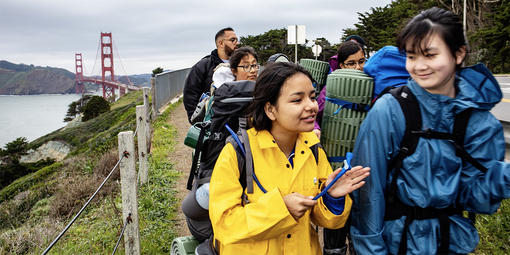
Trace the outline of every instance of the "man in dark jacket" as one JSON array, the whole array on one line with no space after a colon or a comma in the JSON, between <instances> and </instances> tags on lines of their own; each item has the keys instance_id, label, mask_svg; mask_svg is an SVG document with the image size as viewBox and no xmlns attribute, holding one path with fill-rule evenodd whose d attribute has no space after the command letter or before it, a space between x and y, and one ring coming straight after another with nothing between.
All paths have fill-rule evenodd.
<instances>
[{"instance_id":1,"label":"man in dark jacket","mask_svg":"<svg viewBox=\"0 0 510 255\"><path fill-rule=\"evenodd\" d=\"M219 30L215 37L215 42L217 49L213 50L210 55L204 57L192 67L190 72L185 82L183 94L183 101L188 117L189 121L202 94L210 90L214 68L221 63L228 62L229 57L238 46L238 39L233 29L229 27Z\"/></svg>"}]
</instances>

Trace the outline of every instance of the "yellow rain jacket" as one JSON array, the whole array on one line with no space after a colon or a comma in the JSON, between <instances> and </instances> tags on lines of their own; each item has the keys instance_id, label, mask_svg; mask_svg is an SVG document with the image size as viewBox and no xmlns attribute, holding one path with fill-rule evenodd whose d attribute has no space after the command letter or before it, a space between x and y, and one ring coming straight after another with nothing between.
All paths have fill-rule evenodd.
<instances>
[{"instance_id":1,"label":"yellow rain jacket","mask_svg":"<svg viewBox=\"0 0 510 255\"><path fill-rule=\"evenodd\" d=\"M257 131L253 128L248 130L248 134L254 163L254 170L258 179L268 193L263 193L254 182L254 194L248 194L249 204L242 206L242 187L239 181L240 174L235 149L231 144L227 144L223 149L217 161L211 178L210 189L209 212L216 240L219 241L219 250L221 255L238 254L321 254L322 250L318 241L318 235L310 223L327 228L334 229L343 227L351 210L352 200L346 195L344 212L340 215L335 215L326 208L321 196L316 206L297 221L290 214L283 200L285 195L295 192L307 196L314 196L319 193L327 177L332 171L331 167L323 150L319 149L319 160L317 165L310 146L320 142L313 132L299 133L295 148L294 167L293 169L283 152L279 149L272 136L268 131Z\"/></svg>"}]
</instances>

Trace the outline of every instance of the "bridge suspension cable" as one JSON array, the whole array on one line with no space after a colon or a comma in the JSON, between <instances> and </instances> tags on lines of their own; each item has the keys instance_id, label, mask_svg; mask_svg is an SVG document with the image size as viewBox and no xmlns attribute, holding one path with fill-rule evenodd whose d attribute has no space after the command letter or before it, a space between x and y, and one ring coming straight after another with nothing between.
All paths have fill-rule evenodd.
<instances>
[{"instance_id":1,"label":"bridge suspension cable","mask_svg":"<svg viewBox=\"0 0 510 255\"><path fill-rule=\"evenodd\" d=\"M128 74L125 69L123 65L122 59L114 41L111 43L113 43L114 49L114 54L116 53L120 63L121 67L122 68L125 75L127 79L128 83L128 85L133 85L130 80Z\"/></svg>"},{"instance_id":2,"label":"bridge suspension cable","mask_svg":"<svg viewBox=\"0 0 510 255\"><path fill-rule=\"evenodd\" d=\"M99 54L99 52L101 44L101 38L98 42L98 46L97 47L95 59L93 67L91 70L89 77L93 77L95 75L94 73L96 66Z\"/></svg>"}]
</instances>

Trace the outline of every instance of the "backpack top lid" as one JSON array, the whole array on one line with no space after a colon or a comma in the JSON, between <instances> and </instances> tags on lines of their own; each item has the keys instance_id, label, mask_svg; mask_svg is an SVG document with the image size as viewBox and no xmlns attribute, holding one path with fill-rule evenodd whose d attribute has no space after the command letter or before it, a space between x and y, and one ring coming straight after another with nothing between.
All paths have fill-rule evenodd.
<instances>
[{"instance_id":1,"label":"backpack top lid","mask_svg":"<svg viewBox=\"0 0 510 255\"><path fill-rule=\"evenodd\" d=\"M364 72L373 77L374 79L374 95L378 95L387 87L392 86L396 87L407 84L407 81L410 76L405 67L406 61L406 57L404 53L398 50L398 48L394 46L385 46L378 51L371 57L367 61L364 66Z\"/></svg>"},{"instance_id":2,"label":"backpack top lid","mask_svg":"<svg viewBox=\"0 0 510 255\"><path fill-rule=\"evenodd\" d=\"M238 117L241 117L244 113L248 105L250 105L253 100L253 93L255 85L255 81L243 80L245 81L238 81L228 82L219 87L215 92L214 98L214 102L212 106L213 115L211 119L211 131L216 132L221 130L230 118L234 117L236 122L238 121ZM231 127L236 129L235 127Z\"/></svg>"}]
</instances>

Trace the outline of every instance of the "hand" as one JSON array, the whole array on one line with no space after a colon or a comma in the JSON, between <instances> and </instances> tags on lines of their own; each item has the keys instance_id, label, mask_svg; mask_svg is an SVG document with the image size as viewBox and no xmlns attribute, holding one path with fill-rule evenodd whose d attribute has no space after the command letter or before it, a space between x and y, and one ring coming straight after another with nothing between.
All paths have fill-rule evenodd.
<instances>
[{"instance_id":1,"label":"hand","mask_svg":"<svg viewBox=\"0 0 510 255\"><path fill-rule=\"evenodd\" d=\"M368 167L356 166L349 170L341 177L337 181L328 191L329 195L335 198L342 197L363 186L365 183L364 179L370 175L370 168ZM341 168L339 168L328 176L325 185L327 186L335 177L341 170Z\"/></svg>"},{"instance_id":2,"label":"hand","mask_svg":"<svg viewBox=\"0 0 510 255\"><path fill-rule=\"evenodd\" d=\"M284 202L289 212L293 217L296 221L300 218L305 214L307 210L311 209L313 206L317 204L317 201L312 199L313 198L312 196L306 197L305 196L298 193L292 193L283 197Z\"/></svg>"},{"instance_id":3,"label":"hand","mask_svg":"<svg viewBox=\"0 0 510 255\"><path fill-rule=\"evenodd\" d=\"M313 131L320 140L321 133L321 130L319 129L314 129Z\"/></svg>"}]
</instances>

